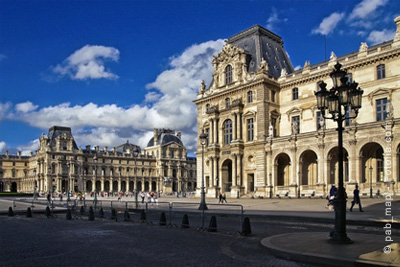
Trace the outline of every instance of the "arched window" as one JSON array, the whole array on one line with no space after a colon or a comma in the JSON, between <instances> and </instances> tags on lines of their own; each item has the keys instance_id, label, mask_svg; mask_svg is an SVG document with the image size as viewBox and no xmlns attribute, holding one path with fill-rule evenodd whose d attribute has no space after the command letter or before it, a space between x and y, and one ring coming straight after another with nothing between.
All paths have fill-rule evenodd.
<instances>
[{"instance_id":1,"label":"arched window","mask_svg":"<svg viewBox=\"0 0 400 267\"><path fill-rule=\"evenodd\" d=\"M232 84L232 67L233 66L229 65L225 68L225 77L226 85L230 84L231 82Z\"/></svg>"},{"instance_id":2,"label":"arched window","mask_svg":"<svg viewBox=\"0 0 400 267\"><path fill-rule=\"evenodd\" d=\"M224 122L224 128L223 126L224 132L224 144L228 145L229 144L231 143L232 139L232 120L229 119Z\"/></svg>"},{"instance_id":3,"label":"arched window","mask_svg":"<svg viewBox=\"0 0 400 267\"><path fill-rule=\"evenodd\" d=\"M252 103L253 101L253 92L252 91L248 91L247 95L248 103Z\"/></svg>"}]
</instances>

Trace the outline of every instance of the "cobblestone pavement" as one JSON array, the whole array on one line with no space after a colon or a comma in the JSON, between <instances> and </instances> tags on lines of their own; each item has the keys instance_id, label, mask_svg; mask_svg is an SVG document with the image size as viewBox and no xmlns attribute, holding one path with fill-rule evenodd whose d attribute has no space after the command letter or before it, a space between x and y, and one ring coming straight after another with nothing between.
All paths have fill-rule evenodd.
<instances>
[{"instance_id":1,"label":"cobblestone pavement","mask_svg":"<svg viewBox=\"0 0 400 267\"><path fill-rule=\"evenodd\" d=\"M12 217L0 216L1 232L0 230L1 249L0 258L1 266L119 266L123 265L138 266L277 266L312 266L307 264L293 262L270 256L260 244L260 240L265 237L258 229L254 235L248 236L233 235L221 232L211 233L194 228L184 229L177 227L154 225L148 225L138 222L126 221L118 221L107 219L89 221L86 216L81 219L65 220L65 214L56 214L54 218L49 219L42 215L34 214L34 218L28 218L22 215ZM275 233L285 231L287 227L273 225L270 230Z\"/></svg>"}]
</instances>

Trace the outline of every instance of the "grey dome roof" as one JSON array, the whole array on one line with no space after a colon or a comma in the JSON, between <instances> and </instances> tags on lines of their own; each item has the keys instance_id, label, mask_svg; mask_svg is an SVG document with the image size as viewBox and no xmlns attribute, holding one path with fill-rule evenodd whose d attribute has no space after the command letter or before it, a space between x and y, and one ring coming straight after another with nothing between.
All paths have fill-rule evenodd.
<instances>
[{"instance_id":1,"label":"grey dome roof","mask_svg":"<svg viewBox=\"0 0 400 267\"><path fill-rule=\"evenodd\" d=\"M165 145L169 143L174 142L182 146L183 146L183 144L180 138L179 138L171 132L162 132L158 134L158 139L157 137L158 143L158 145ZM147 145L147 147L151 147L154 146L154 137L152 137L149 141Z\"/></svg>"},{"instance_id":2,"label":"grey dome roof","mask_svg":"<svg viewBox=\"0 0 400 267\"><path fill-rule=\"evenodd\" d=\"M122 153L136 154L140 154L141 150L139 146L132 144L129 143L129 139L125 144L119 145L121 146L116 147L116 151Z\"/></svg>"}]
</instances>

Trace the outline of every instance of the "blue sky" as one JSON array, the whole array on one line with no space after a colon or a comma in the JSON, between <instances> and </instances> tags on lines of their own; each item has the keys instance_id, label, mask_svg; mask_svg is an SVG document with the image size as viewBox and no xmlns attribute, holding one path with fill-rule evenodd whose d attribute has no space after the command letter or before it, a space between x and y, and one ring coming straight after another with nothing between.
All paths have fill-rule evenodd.
<instances>
[{"instance_id":1,"label":"blue sky","mask_svg":"<svg viewBox=\"0 0 400 267\"><path fill-rule=\"evenodd\" d=\"M400 14L400 1L396 0L226 0L120 1L116 0L82 1L36 1L0 0L0 153L22 151L25 155L38 149L38 138L53 125L67 126L71 127L78 146L95 145L113 147L128 141L145 147L152 134L153 128L169 128L182 132L182 139L191 154L196 148L196 107L193 103L202 80L210 83L212 70L211 59L220 51L226 39L241 31L258 24L281 36L286 50L294 67L302 67L307 60L311 65L324 61L332 50L338 56L358 50L361 42L366 42L369 46L392 39L396 29L393 19Z\"/></svg>"}]
</instances>

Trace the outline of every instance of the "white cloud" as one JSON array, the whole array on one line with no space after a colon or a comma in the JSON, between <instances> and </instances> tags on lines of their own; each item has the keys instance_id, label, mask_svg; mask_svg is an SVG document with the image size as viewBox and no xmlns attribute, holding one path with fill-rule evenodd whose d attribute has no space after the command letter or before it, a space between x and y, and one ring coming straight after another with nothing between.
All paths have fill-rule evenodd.
<instances>
[{"instance_id":1,"label":"white cloud","mask_svg":"<svg viewBox=\"0 0 400 267\"><path fill-rule=\"evenodd\" d=\"M203 80L210 84L213 70L211 63L214 55L221 51L224 41L218 40L193 45L185 50L182 54L170 58L170 68L159 74L155 81L146 86L150 91L144 101L149 103L149 107L135 104L128 108L120 107L114 104L100 106L94 103L89 103L85 105L72 105L68 103L63 103L53 106L38 108L30 102L17 104L15 109L7 115L8 119L23 121L34 127L40 128L45 130L54 125L71 127L78 145L95 145L112 147L124 143L128 139L144 148L151 137L154 128L168 128L181 131L183 140L188 149L195 149L196 141L196 125L197 109L193 102ZM69 61L79 65L79 58L85 61L92 59L94 54L99 54L94 52L90 55L84 52L85 58L72 56Z\"/></svg>"},{"instance_id":2,"label":"white cloud","mask_svg":"<svg viewBox=\"0 0 400 267\"><path fill-rule=\"evenodd\" d=\"M289 19L279 17L279 11L275 8L273 7L270 15L267 20L267 23L265 27L269 30L275 32L278 30L278 25L283 22L285 22Z\"/></svg>"},{"instance_id":3,"label":"white cloud","mask_svg":"<svg viewBox=\"0 0 400 267\"><path fill-rule=\"evenodd\" d=\"M32 152L36 151L39 147L39 139L36 139L32 141L25 145L22 145L17 147L18 151L21 151L21 155L24 156L29 156L31 152Z\"/></svg>"},{"instance_id":4,"label":"white cloud","mask_svg":"<svg viewBox=\"0 0 400 267\"><path fill-rule=\"evenodd\" d=\"M0 121L6 117L12 105L10 102L2 103L0 101Z\"/></svg>"},{"instance_id":5,"label":"white cloud","mask_svg":"<svg viewBox=\"0 0 400 267\"><path fill-rule=\"evenodd\" d=\"M15 110L18 112L27 113L32 111L38 108L38 106L37 105L33 105L33 103L29 101L26 102L17 104L15 107Z\"/></svg>"},{"instance_id":6,"label":"white cloud","mask_svg":"<svg viewBox=\"0 0 400 267\"><path fill-rule=\"evenodd\" d=\"M387 1L389 0L364 0L358 4L352 11L349 17L350 20L361 19L365 19L367 18L376 11L378 7L386 5Z\"/></svg>"},{"instance_id":7,"label":"white cloud","mask_svg":"<svg viewBox=\"0 0 400 267\"><path fill-rule=\"evenodd\" d=\"M6 147L6 143L2 141L0 141L0 153L4 153L4 151Z\"/></svg>"},{"instance_id":8,"label":"white cloud","mask_svg":"<svg viewBox=\"0 0 400 267\"><path fill-rule=\"evenodd\" d=\"M119 50L115 48L95 45L86 45L75 52L66 59L64 61L62 64L58 64L56 67L52 68L53 72L62 76L68 76L74 80L99 79L103 78L108 79L118 79L119 77L111 72L106 70L104 64L106 60L118 62L119 58Z\"/></svg>"},{"instance_id":9,"label":"white cloud","mask_svg":"<svg viewBox=\"0 0 400 267\"><path fill-rule=\"evenodd\" d=\"M372 31L367 38L367 41L374 45L375 44L382 43L382 42L390 40L394 38L395 32L394 30L390 30L384 29L386 30L378 31Z\"/></svg>"},{"instance_id":10,"label":"white cloud","mask_svg":"<svg viewBox=\"0 0 400 267\"><path fill-rule=\"evenodd\" d=\"M344 13L340 13L334 12L329 16L323 19L318 28L315 29L311 32L314 34L328 35L329 33L333 32L333 31L341 20L343 19L344 15Z\"/></svg>"}]
</instances>

